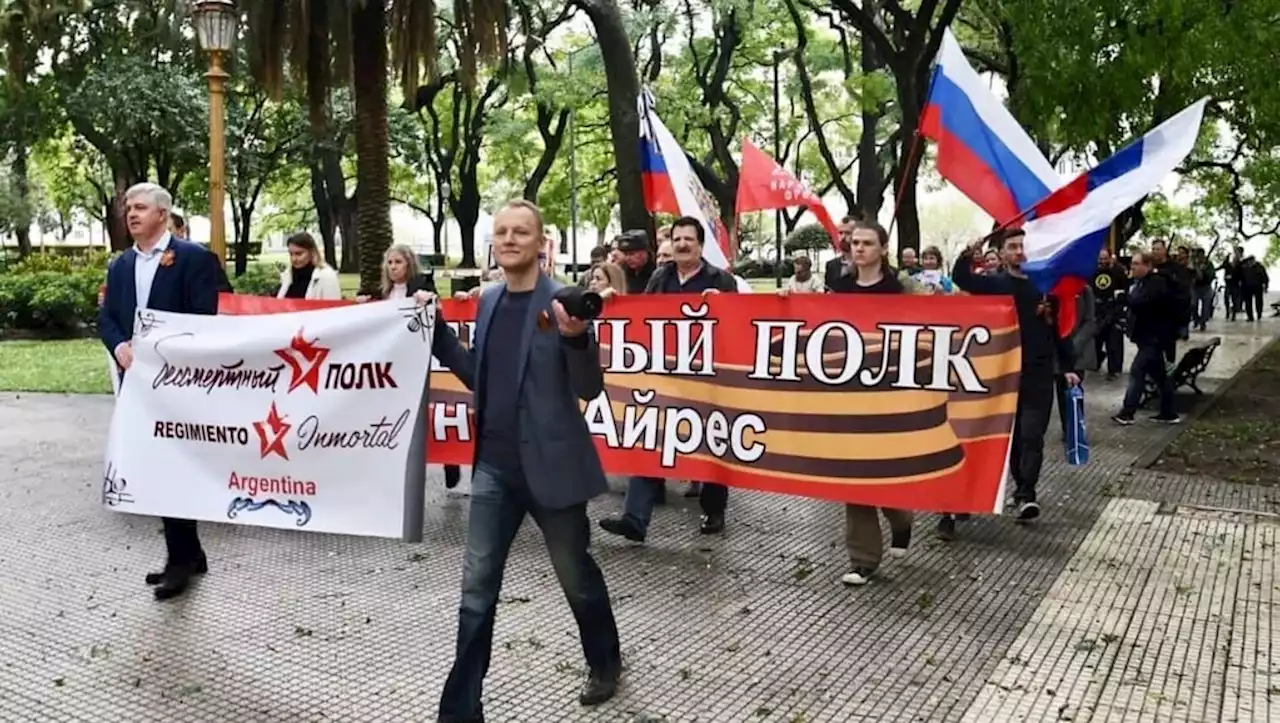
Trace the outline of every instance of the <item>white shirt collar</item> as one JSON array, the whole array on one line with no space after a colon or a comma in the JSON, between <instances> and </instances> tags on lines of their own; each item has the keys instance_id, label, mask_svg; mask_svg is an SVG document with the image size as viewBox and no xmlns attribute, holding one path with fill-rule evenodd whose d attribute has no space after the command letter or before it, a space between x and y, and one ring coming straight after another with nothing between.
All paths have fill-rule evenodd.
<instances>
[{"instance_id":1,"label":"white shirt collar","mask_svg":"<svg viewBox=\"0 0 1280 723\"><path fill-rule=\"evenodd\" d=\"M171 234L166 231L148 254L142 251L135 242L133 248L136 253L141 256L154 255L160 254L167 250L169 246L171 238Z\"/></svg>"}]
</instances>

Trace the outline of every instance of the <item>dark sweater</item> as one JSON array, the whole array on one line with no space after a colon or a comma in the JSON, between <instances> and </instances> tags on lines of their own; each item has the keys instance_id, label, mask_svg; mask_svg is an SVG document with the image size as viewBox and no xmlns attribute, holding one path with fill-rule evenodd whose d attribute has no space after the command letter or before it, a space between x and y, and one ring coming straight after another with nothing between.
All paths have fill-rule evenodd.
<instances>
[{"instance_id":1,"label":"dark sweater","mask_svg":"<svg viewBox=\"0 0 1280 723\"><path fill-rule=\"evenodd\" d=\"M520 385L518 374L520 358L514 351L522 336L533 295L533 291L516 293L505 290L496 303L487 337L483 380L477 380L482 387L483 408L479 411L482 424L478 440L477 461L502 472L505 479L518 479L520 470L520 436L518 408Z\"/></svg>"},{"instance_id":2,"label":"dark sweater","mask_svg":"<svg viewBox=\"0 0 1280 723\"><path fill-rule=\"evenodd\" d=\"M710 289L715 289L722 292L737 292L737 284L733 276L718 268L704 262L698 271L688 279L682 282L674 262L670 262L658 268L651 277L643 293L701 293Z\"/></svg>"},{"instance_id":3,"label":"dark sweater","mask_svg":"<svg viewBox=\"0 0 1280 723\"><path fill-rule=\"evenodd\" d=\"M1019 321L1023 374L1077 372L1072 346L1069 339L1060 338L1053 319L1041 313L1041 306L1048 298L1040 292L1029 279L1010 275L1005 272L983 275L975 274L972 267L972 253L967 250L957 258L952 271L952 280L962 290L975 295L1005 295L1013 297Z\"/></svg>"}]
</instances>

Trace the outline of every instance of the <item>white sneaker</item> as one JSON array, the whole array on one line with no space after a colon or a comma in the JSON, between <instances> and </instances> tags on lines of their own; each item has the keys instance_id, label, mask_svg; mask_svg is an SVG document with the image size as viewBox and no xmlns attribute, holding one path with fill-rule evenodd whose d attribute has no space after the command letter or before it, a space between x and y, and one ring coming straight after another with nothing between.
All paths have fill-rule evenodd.
<instances>
[{"instance_id":1,"label":"white sneaker","mask_svg":"<svg viewBox=\"0 0 1280 723\"><path fill-rule=\"evenodd\" d=\"M857 568L841 577L842 584L849 586L862 586L867 584L873 575L874 571L868 568Z\"/></svg>"}]
</instances>

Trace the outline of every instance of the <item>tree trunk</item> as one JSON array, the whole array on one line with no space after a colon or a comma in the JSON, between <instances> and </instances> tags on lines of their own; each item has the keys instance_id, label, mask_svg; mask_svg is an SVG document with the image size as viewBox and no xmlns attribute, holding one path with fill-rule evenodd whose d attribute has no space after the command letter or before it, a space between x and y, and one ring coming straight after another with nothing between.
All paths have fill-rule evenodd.
<instances>
[{"instance_id":1,"label":"tree trunk","mask_svg":"<svg viewBox=\"0 0 1280 723\"><path fill-rule=\"evenodd\" d=\"M6 69L11 101L13 105L12 143L14 160L11 169L11 192L18 208L14 232L17 240L19 257L26 257L31 251L30 227L31 221L29 198L27 116L30 111L24 101L27 82L27 50L26 18L19 9L20 5L15 5L6 27Z\"/></svg>"},{"instance_id":2,"label":"tree trunk","mask_svg":"<svg viewBox=\"0 0 1280 723\"><path fill-rule=\"evenodd\" d=\"M353 54L353 71L357 164L356 214L359 243L360 291L372 291L380 284L383 253L391 245L393 232L390 215L389 140L387 101L387 77L388 69L386 5L380 0L365 0L353 10L351 29L353 47L362 50Z\"/></svg>"},{"instance_id":3,"label":"tree trunk","mask_svg":"<svg viewBox=\"0 0 1280 723\"><path fill-rule=\"evenodd\" d=\"M631 44L621 13L615 0L575 0L592 22L601 52L606 77L610 128L617 172L617 191L619 196L620 218L623 228L648 228L651 223L650 215L645 207L641 174L640 137L640 121L637 107L640 90L639 79Z\"/></svg>"},{"instance_id":4,"label":"tree trunk","mask_svg":"<svg viewBox=\"0 0 1280 723\"><path fill-rule=\"evenodd\" d=\"M875 219L883 203L883 172L877 147L877 133L882 115L881 108L864 105L862 113L862 124L859 141L859 167L857 179L857 195L858 207L867 218ZM881 66L873 44L869 42L861 42L861 69L864 77L871 77ZM863 6L869 8L874 6L874 0L866 0Z\"/></svg>"},{"instance_id":5,"label":"tree trunk","mask_svg":"<svg viewBox=\"0 0 1280 723\"><path fill-rule=\"evenodd\" d=\"M119 251L126 249L133 243L128 231L124 211L124 195L132 183L123 173L116 171L113 173L115 189L110 205L107 210L105 225L110 241L110 250Z\"/></svg>"},{"instance_id":6,"label":"tree trunk","mask_svg":"<svg viewBox=\"0 0 1280 723\"><path fill-rule=\"evenodd\" d=\"M450 200L450 206L455 220L459 226L462 255L458 268L477 268L475 249L475 230L482 200L474 164L469 170L465 167L459 169L459 186L457 200Z\"/></svg>"},{"instance_id":7,"label":"tree trunk","mask_svg":"<svg viewBox=\"0 0 1280 723\"><path fill-rule=\"evenodd\" d=\"M322 242L326 261L333 265L338 267L338 258L336 252L336 227L334 210L329 202L329 198L324 182L324 178L316 157L317 153L314 148L312 158L308 165L309 169L309 182L312 200L316 210L317 222L322 238Z\"/></svg>"},{"instance_id":8,"label":"tree trunk","mask_svg":"<svg viewBox=\"0 0 1280 723\"><path fill-rule=\"evenodd\" d=\"M27 150L23 139L19 138L15 143L13 162L11 169L11 180L12 192L19 211L17 215L14 233L17 240L19 257L24 259L32 250L30 234L31 217L29 201L29 187ZM24 113L20 108L17 115Z\"/></svg>"},{"instance_id":9,"label":"tree trunk","mask_svg":"<svg viewBox=\"0 0 1280 723\"><path fill-rule=\"evenodd\" d=\"M917 201L917 177L922 154L922 140L913 131L910 138L903 137L903 151L899 157L898 171L894 176L895 180L894 189L902 188L902 192L895 209L898 246L899 253L906 248L918 249L920 242L920 223ZM903 128L918 128L920 109L913 87L902 88L900 84L899 95L903 118Z\"/></svg>"}]
</instances>

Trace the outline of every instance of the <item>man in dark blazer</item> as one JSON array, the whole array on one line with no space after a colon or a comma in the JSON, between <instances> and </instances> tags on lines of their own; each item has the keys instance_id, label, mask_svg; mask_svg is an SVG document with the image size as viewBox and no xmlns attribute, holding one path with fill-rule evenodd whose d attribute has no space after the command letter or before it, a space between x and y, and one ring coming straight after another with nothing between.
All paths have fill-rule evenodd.
<instances>
[{"instance_id":1,"label":"man in dark blazer","mask_svg":"<svg viewBox=\"0 0 1280 723\"><path fill-rule=\"evenodd\" d=\"M116 361L121 375L127 373L133 362L132 340L135 313L141 309L193 314L216 314L218 301L218 262L215 256L199 245L174 237L166 230L173 199L167 190L154 184L143 183L130 188L125 194L125 210L128 229L136 244L115 260L108 269L105 299L99 310L99 330L102 341ZM168 559L163 571L146 575L147 584L155 586L154 593L156 600L174 598L185 592L192 577L207 572L207 560L199 540L196 521L162 518Z\"/></svg>"},{"instance_id":2,"label":"man in dark blazer","mask_svg":"<svg viewBox=\"0 0 1280 723\"><path fill-rule=\"evenodd\" d=\"M615 695L622 666L618 634L603 574L587 549L591 541L586 502L608 490L605 474L578 403L596 398L605 389L599 348L587 321L570 317L553 295L563 286L541 273L537 257L543 246L543 224L540 210L528 201L513 201L494 216L493 251L505 281L481 294L472 351L477 433L455 661L441 695L438 720L444 723L483 722L482 687L489 665L497 603L510 545L527 514L541 529L554 569L577 622L590 675L578 699L583 706L603 703Z\"/></svg>"}]
</instances>

